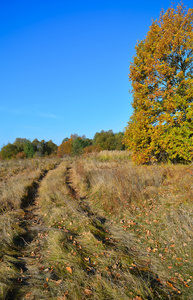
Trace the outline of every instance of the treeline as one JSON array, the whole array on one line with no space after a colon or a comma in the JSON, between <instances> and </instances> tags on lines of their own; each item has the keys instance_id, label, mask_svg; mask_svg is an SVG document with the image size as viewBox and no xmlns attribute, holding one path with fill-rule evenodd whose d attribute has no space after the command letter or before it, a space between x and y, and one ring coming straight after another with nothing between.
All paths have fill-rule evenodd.
<instances>
[{"instance_id":1,"label":"treeline","mask_svg":"<svg viewBox=\"0 0 193 300\"><path fill-rule=\"evenodd\" d=\"M62 142L62 143L58 148L58 149L57 153L59 157L62 157L66 155L79 155L83 153L100 152L98 151L105 150L124 150L125 148L123 141L124 134L123 132L115 133L111 130L107 131L101 131L100 133L96 133L93 139L89 139L84 136L81 137L77 135L73 135L72 134L70 138L65 138Z\"/></svg>"},{"instance_id":2,"label":"treeline","mask_svg":"<svg viewBox=\"0 0 193 300\"><path fill-rule=\"evenodd\" d=\"M13 144L9 143L7 145L3 146L0 152L0 157L3 159L20 158L24 158L41 157L53 154L57 154L57 152L58 146L50 140L47 142L44 140L39 141L38 139L34 139L32 142L29 140L25 138L16 138L16 139Z\"/></svg>"},{"instance_id":3,"label":"treeline","mask_svg":"<svg viewBox=\"0 0 193 300\"><path fill-rule=\"evenodd\" d=\"M31 141L25 138L16 138L13 144L9 143L1 148L0 155L0 159L5 159L18 158L16 159L29 158L41 157L50 156L56 156L63 157L66 155L79 155L85 153L98 152L102 150L124 150L125 146L123 143L124 132L115 133L111 130L107 131L102 131L95 134L93 139L86 138L85 136L79 136L76 134L72 134L69 138L67 137L63 139L62 143L58 146L50 140L49 141L34 139L31 143Z\"/></svg>"}]
</instances>

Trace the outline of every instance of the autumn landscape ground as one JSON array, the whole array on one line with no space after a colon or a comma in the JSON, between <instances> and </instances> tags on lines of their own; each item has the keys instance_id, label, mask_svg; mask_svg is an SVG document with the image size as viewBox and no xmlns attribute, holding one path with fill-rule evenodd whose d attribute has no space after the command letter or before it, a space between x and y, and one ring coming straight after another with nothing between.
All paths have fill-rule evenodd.
<instances>
[{"instance_id":1,"label":"autumn landscape ground","mask_svg":"<svg viewBox=\"0 0 193 300\"><path fill-rule=\"evenodd\" d=\"M193 165L168 165L136 166L131 162L129 153L124 151L102 151L102 152L79 157L30 159L4 161L0 161L0 299L14 300L19 299L73 299L130 299L134 300L149 299L192 299L193 291L193 246Z\"/></svg>"}]
</instances>

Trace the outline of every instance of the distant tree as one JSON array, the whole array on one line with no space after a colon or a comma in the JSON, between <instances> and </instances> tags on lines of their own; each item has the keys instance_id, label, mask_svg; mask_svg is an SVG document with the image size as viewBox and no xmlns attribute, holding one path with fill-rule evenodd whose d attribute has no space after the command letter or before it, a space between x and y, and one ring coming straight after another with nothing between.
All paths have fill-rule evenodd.
<instances>
[{"instance_id":1,"label":"distant tree","mask_svg":"<svg viewBox=\"0 0 193 300\"><path fill-rule=\"evenodd\" d=\"M86 136L82 136L82 138L84 141L84 148L87 147L94 145L93 144L93 140L85 137Z\"/></svg>"},{"instance_id":2,"label":"distant tree","mask_svg":"<svg viewBox=\"0 0 193 300\"><path fill-rule=\"evenodd\" d=\"M43 156L44 156L46 148L46 144L45 140L41 140L38 145L38 151L42 157Z\"/></svg>"},{"instance_id":3,"label":"distant tree","mask_svg":"<svg viewBox=\"0 0 193 300\"><path fill-rule=\"evenodd\" d=\"M69 139L60 145L57 150L57 155L60 157L62 157L66 155L71 155L72 149L72 145L73 139L71 138Z\"/></svg>"},{"instance_id":4,"label":"distant tree","mask_svg":"<svg viewBox=\"0 0 193 300\"><path fill-rule=\"evenodd\" d=\"M22 152L24 151L24 148L27 142L29 142L29 140L25 138L16 138L16 139L13 144L14 145L17 147L18 154L20 152Z\"/></svg>"},{"instance_id":5,"label":"distant tree","mask_svg":"<svg viewBox=\"0 0 193 300\"><path fill-rule=\"evenodd\" d=\"M122 132L118 133L113 133L113 131L111 130L107 131L103 131L103 130L99 133L97 132L94 137L93 141L93 145L97 146L102 150L124 150L125 148L125 146L123 144L123 139L124 135Z\"/></svg>"},{"instance_id":6,"label":"distant tree","mask_svg":"<svg viewBox=\"0 0 193 300\"><path fill-rule=\"evenodd\" d=\"M38 151L38 147L39 143L40 143L38 139L37 138L33 140L32 143L33 146L36 153Z\"/></svg>"},{"instance_id":7,"label":"distant tree","mask_svg":"<svg viewBox=\"0 0 193 300\"><path fill-rule=\"evenodd\" d=\"M82 137L77 137L73 139L72 144L72 155L79 155L83 153L83 149L87 147L92 145L92 140L88 139L84 136Z\"/></svg>"},{"instance_id":8,"label":"distant tree","mask_svg":"<svg viewBox=\"0 0 193 300\"><path fill-rule=\"evenodd\" d=\"M66 138L64 139L62 144L58 147L57 154L59 157L63 157L65 155L79 155L83 153L83 149L92 145L92 140L87 138L84 136L81 137L77 134L73 134L69 137L71 138Z\"/></svg>"},{"instance_id":9,"label":"distant tree","mask_svg":"<svg viewBox=\"0 0 193 300\"><path fill-rule=\"evenodd\" d=\"M124 137L124 133L122 132L118 132L120 133L115 133L114 137L115 139L115 149L118 150L125 150Z\"/></svg>"},{"instance_id":10,"label":"distant tree","mask_svg":"<svg viewBox=\"0 0 193 300\"><path fill-rule=\"evenodd\" d=\"M53 144L52 140L49 140L49 141L45 143L45 154L49 155L52 154L56 154L57 152L58 147L54 142Z\"/></svg>"},{"instance_id":11,"label":"distant tree","mask_svg":"<svg viewBox=\"0 0 193 300\"><path fill-rule=\"evenodd\" d=\"M139 42L136 47L136 54L130 66L130 73L129 77L132 82L133 101L132 105L134 110L125 132L125 142L127 147L133 151L133 160L138 163L149 163L153 161L190 162L193 157L193 9L187 10L182 3L175 9L172 7L165 12L161 12L159 20L153 22L145 39Z\"/></svg>"},{"instance_id":12,"label":"distant tree","mask_svg":"<svg viewBox=\"0 0 193 300\"><path fill-rule=\"evenodd\" d=\"M112 130L106 131L103 130L99 133L97 132L94 137L93 141L93 145L100 147L101 150L113 150L115 149L114 140L114 134Z\"/></svg>"},{"instance_id":13,"label":"distant tree","mask_svg":"<svg viewBox=\"0 0 193 300\"><path fill-rule=\"evenodd\" d=\"M35 150L33 144L29 141L28 141L25 146L24 149L24 153L26 154L27 158L32 158L35 152Z\"/></svg>"},{"instance_id":14,"label":"distant tree","mask_svg":"<svg viewBox=\"0 0 193 300\"><path fill-rule=\"evenodd\" d=\"M74 133L75 134L71 134L70 138L73 140L79 137L78 134Z\"/></svg>"},{"instance_id":15,"label":"distant tree","mask_svg":"<svg viewBox=\"0 0 193 300\"><path fill-rule=\"evenodd\" d=\"M72 154L74 155L78 155L82 154L82 153L84 146L84 141L79 137L75 138L72 142Z\"/></svg>"},{"instance_id":16,"label":"distant tree","mask_svg":"<svg viewBox=\"0 0 193 300\"><path fill-rule=\"evenodd\" d=\"M63 139L62 142L63 143L69 140L69 138L67 137Z\"/></svg>"},{"instance_id":17,"label":"distant tree","mask_svg":"<svg viewBox=\"0 0 193 300\"><path fill-rule=\"evenodd\" d=\"M14 145L10 143L6 144L8 145L3 146L0 152L0 157L1 155L2 159L10 159L14 157L15 157L18 152L17 147Z\"/></svg>"},{"instance_id":18,"label":"distant tree","mask_svg":"<svg viewBox=\"0 0 193 300\"><path fill-rule=\"evenodd\" d=\"M42 156L49 154L46 151L46 144L45 140L43 140L39 141L38 139L34 139L32 142L33 148L34 146L34 150L36 153L36 157L44 157ZM47 149L48 151L50 150L48 149Z\"/></svg>"}]
</instances>

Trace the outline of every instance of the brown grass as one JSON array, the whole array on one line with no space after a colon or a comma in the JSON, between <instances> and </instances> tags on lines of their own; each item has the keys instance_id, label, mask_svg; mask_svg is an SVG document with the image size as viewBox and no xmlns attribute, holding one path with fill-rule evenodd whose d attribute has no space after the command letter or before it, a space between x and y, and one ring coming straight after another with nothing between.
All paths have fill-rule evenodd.
<instances>
[{"instance_id":1,"label":"brown grass","mask_svg":"<svg viewBox=\"0 0 193 300\"><path fill-rule=\"evenodd\" d=\"M25 212L22 208L23 201L30 201L33 199L27 199L30 189L33 191L33 186L44 172L53 168L60 160L53 158L55 159L44 159L40 160L36 159L32 160L22 160L2 161L0 165L0 217L0 299L9 299L12 295L7 298L9 293L11 295L11 291L17 280L20 277L21 271L17 265L19 265L17 257L21 255L20 251L15 242L18 237L25 233L25 229L21 225L25 217Z\"/></svg>"},{"instance_id":2,"label":"brown grass","mask_svg":"<svg viewBox=\"0 0 193 300\"><path fill-rule=\"evenodd\" d=\"M37 213L42 222L38 236L31 246L36 242L41 245L39 250L40 260L40 281L31 280L32 285L25 290L30 299L36 299L38 292L42 299L130 299L134 300L147 299L192 299L193 289L192 267L193 263L192 248L193 244L193 188L192 183L193 165L170 165L136 166L130 161L130 154L118 151L112 152L106 152L91 154L87 156L64 160L56 169L50 170L41 182L36 199ZM11 277L18 277L18 268L14 269L10 259L17 251L11 246L15 234L21 231L20 223L24 213L19 204L26 188L22 188L17 200L17 204L12 200L11 205L5 206L5 197L2 202L6 208L2 213L1 223L2 241L0 283L2 299L6 299L6 289L10 291ZM25 167L14 172L5 168L1 183L9 184L9 195L19 193L16 187L16 182L21 183L21 179L26 185L25 180L32 181L39 176L38 166L27 173ZM14 200L14 195L9 197Z\"/></svg>"},{"instance_id":3,"label":"brown grass","mask_svg":"<svg viewBox=\"0 0 193 300\"><path fill-rule=\"evenodd\" d=\"M108 229L115 238L119 239L119 246L122 245L130 244L130 234L137 244L136 249L146 253L144 257L147 262L151 265L151 269L157 274L161 282L172 289L179 294L182 299L191 299L191 295L193 290L192 279L192 271L193 259L192 255L193 231L193 224L192 220L193 214L193 207L192 203L193 195L192 177L193 173L193 166L176 165L135 166L131 162L121 161L117 162L110 160L103 163L99 162L97 158L92 160L78 160L74 162L74 174L76 186L79 190L80 195L88 194L87 201L93 211L101 211L106 218L111 219L111 223Z\"/></svg>"}]
</instances>

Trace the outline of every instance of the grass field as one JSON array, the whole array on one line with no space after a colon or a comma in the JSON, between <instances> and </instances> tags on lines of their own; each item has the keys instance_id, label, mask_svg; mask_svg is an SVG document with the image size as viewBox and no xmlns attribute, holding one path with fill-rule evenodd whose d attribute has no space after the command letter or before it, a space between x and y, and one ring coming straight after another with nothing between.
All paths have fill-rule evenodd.
<instances>
[{"instance_id":1,"label":"grass field","mask_svg":"<svg viewBox=\"0 0 193 300\"><path fill-rule=\"evenodd\" d=\"M121 299L143 300L148 299L192 299L193 289L193 165L167 165L137 166L130 162L130 153L117 151L103 152L96 154L59 160L55 158L50 159L1 162L0 169L0 240L0 299L72 299L96 299L100 300Z\"/></svg>"}]
</instances>

